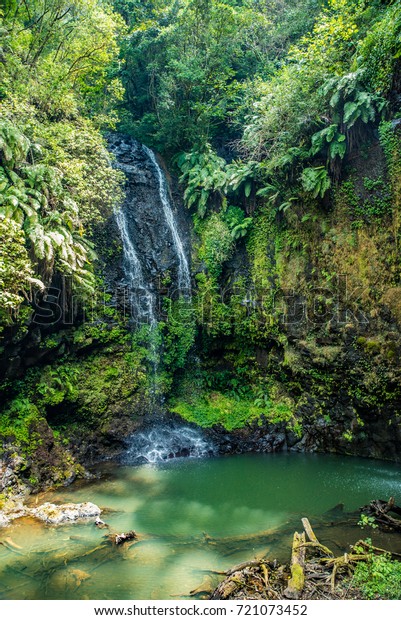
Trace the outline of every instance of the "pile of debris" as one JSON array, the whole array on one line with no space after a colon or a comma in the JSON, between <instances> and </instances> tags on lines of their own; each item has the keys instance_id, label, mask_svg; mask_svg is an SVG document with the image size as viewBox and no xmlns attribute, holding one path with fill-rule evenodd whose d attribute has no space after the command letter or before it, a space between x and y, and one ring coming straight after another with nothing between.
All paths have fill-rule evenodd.
<instances>
[{"instance_id":1,"label":"pile of debris","mask_svg":"<svg viewBox=\"0 0 401 620\"><path fill-rule=\"evenodd\" d=\"M294 533L292 547L291 562L289 566L265 559L252 560L241 564L224 573L224 578L216 589L208 591L207 582L190 594L214 600L271 600L296 599L300 600L327 599L361 599L360 591L353 586L351 578L358 563L369 561L373 554L380 555L387 552L393 559L401 560L401 554L390 553L383 549L375 547L361 540L350 547L350 552L337 557L325 546L319 542L307 517L302 519L303 531ZM380 508L380 514L388 515L382 504L390 504L394 513L394 503L377 501L371 503Z\"/></svg>"}]
</instances>

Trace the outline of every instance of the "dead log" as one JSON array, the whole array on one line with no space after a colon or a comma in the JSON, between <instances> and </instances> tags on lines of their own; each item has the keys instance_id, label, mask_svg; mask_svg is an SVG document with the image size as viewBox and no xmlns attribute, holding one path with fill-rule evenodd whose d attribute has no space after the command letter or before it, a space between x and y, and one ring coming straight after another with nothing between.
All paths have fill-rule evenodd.
<instances>
[{"instance_id":1,"label":"dead log","mask_svg":"<svg viewBox=\"0 0 401 620\"><path fill-rule=\"evenodd\" d=\"M262 565L261 564L261 560L253 560L251 561L244 562L242 563L237 565L231 569L226 572L226 575L229 576L246 568L254 567Z\"/></svg>"},{"instance_id":2,"label":"dead log","mask_svg":"<svg viewBox=\"0 0 401 620\"><path fill-rule=\"evenodd\" d=\"M0 545L4 546L8 551L11 551L19 555L25 555L18 549L21 549L21 547L15 544L10 538L3 539L5 540L0 541Z\"/></svg>"},{"instance_id":3,"label":"dead log","mask_svg":"<svg viewBox=\"0 0 401 620\"><path fill-rule=\"evenodd\" d=\"M390 497L388 501L382 500L374 500L360 509L361 513L371 517L374 517L375 521L378 525L390 530L401 531L401 519L397 519L389 514L390 513L401 515L401 507L395 505L394 497Z\"/></svg>"},{"instance_id":4,"label":"dead log","mask_svg":"<svg viewBox=\"0 0 401 620\"><path fill-rule=\"evenodd\" d=\"M213 593L210 598L210 600L226 600L230 598L233 594L245 585L241 571L236 572L231 574L228 578L221 582L217 588Z\"/></svg>"},{"instance_id":5,"label":"dead log","mask_svg":"<svg viewBox=\"0 0 401 620\"><path fill-rule=\"evenodd\" d=\"M299 599L305 584L305 575L304 571L305 563L305 545L306 541L305 532L300 533L296 532L294 534L292 549L291 566L291 576L289 580L287 588L283 592L284 597L290 599Z\"/></svg>"},{"instance_id":6,"label":"dead log","mask_svg":"<svg viewBox=\"0 0 401 620\"><path fill-rule=\"evenodd\" d=\"M327 547L318 542L306 542L301 546L306 549L310 548L315 549L320 551L326 556L328 556L333 557L334 555L332 551Z\"/></svg>"},{"instance_id":7,"label":"dead log","mask_svg":"<svg viewBox=\"0 0 401 620\"><path fill-rule=\"evenodd\" d=\"M304 517L303 519L302 517L302 523L306 534L311 542L315 542L315 543L319 542L312 528L308 519L309 518Z\"/></svg>"}]
</instances>

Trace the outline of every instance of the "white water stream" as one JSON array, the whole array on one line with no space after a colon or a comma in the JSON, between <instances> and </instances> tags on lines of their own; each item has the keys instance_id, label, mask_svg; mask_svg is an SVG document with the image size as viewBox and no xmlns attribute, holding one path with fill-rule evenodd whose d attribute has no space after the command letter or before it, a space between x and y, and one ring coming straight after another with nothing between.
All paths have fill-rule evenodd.
<instances>
[{"instance_id":1,"label":"white water stream","mask_svg":"<svg viewBox=\"0 0 401 620\"><path fill-rule=\"evenodd\" d=\"M155 154L147 147L143 144L143 149L151 161L155 169L159 185L159 192L160 198L167 224L171 232L174 246L178 261L178 291L186 297L190 297L191 284L189 268L182 241L180 237L172 209L168 194L168 189L165 177L157 161Z\"/></svg>"},{"instance_id":2,"label":"white water stream","mask_svg":"<svg viewBox=\"0 0 401 620\"><path fill-rule=\"evenodd\" d=\"M140 261L136 252L131 238L129 234L127 219L125 212L121 208L116 214L116 220L120 233L123 245L123 267L128 283L129 299L132 310L138 323L148 323L152 328L157 325L157 321L155 311L155 298L148 285L145 280Z\"/></svg>"}]
</instances>

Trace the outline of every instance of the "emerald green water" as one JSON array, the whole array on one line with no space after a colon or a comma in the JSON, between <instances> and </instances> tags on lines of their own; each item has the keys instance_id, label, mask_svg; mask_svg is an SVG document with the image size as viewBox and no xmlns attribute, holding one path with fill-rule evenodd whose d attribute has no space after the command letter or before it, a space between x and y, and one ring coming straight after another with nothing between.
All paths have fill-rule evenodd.
<instances>
[{"instance_id":1,"label":"emerald green water","mask_svg":"<svg viewBox=\"0 0 401 620\"><path fill-rule=\"evenodd\" d=\"M103 544L106 531L97 529L91 522L58 526L46 526L27 519L16 521L13 526L0 531L0 540L7 538L20 547L12 550L0 545L0 599L181 599L202 582L207 569L224 570L241 561L263 554L288 561L292 532L300 526L301 516L308 516L322 541L340 552L357 539L372 535L371 531L363 531L356 525L348 525L342 516L334 527L328 524L336 519L332 516L320 517L338 503L345 503L345 511L352 511L374 498L388 498L391 494L401 503L401 482L400 467L394 464L347 457L320 455L274 454L270 455L246 455L204 459L178 459L159 465L109 467L103 470L101 478L91 483L77 484L56 493L42 494L38 502L92 501L106 510L102 517L116 533L136 529L141 541L128 548ZM394 546L397 540L386 537L380 543ZM259 537L252 539L247 535L261 533Z\"/></svg>"}]
</instances>

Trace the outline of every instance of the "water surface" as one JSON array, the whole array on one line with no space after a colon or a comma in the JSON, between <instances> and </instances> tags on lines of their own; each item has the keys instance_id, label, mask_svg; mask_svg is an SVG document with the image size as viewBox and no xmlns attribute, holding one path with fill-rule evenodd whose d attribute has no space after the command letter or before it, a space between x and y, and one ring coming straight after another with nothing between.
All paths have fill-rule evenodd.
<instances>
[{"instance_id":1,"label":"water surface","mask_svg":"<svg viewBox=\"0 0 401 620\"><path fill-rule=\"evenodd\" d=\"M181 599L202 582L207 569L224 570L243 560L265 554L287 562L289 557L292 532L301 526L300 517L308 516L321 540L340 553L352 542L372 534L372 530L362 532L357 525L350 526L342 515L323 515L337 504L344 503L346 511L353 511L375 498L387 498L393 494L401 504L401 479L399 465L384 462L327 455L272 454L268 455L246 455L204 459L177 459L160 464L103 468L101 479L88 483L80 483L54 493L42 494L37 501L72 502L92 501L106 510L102 516L114 533L135 529L141 537L136 545L114 548L102 538L108 531L97 529L92 522L57 526L47 526L25 519L0 532L0 540L7 537L22 548L12 550L0 545L0 599ZM381 544L395 545L395 538L379 536Z\"/></svg>"}]
</instances>

